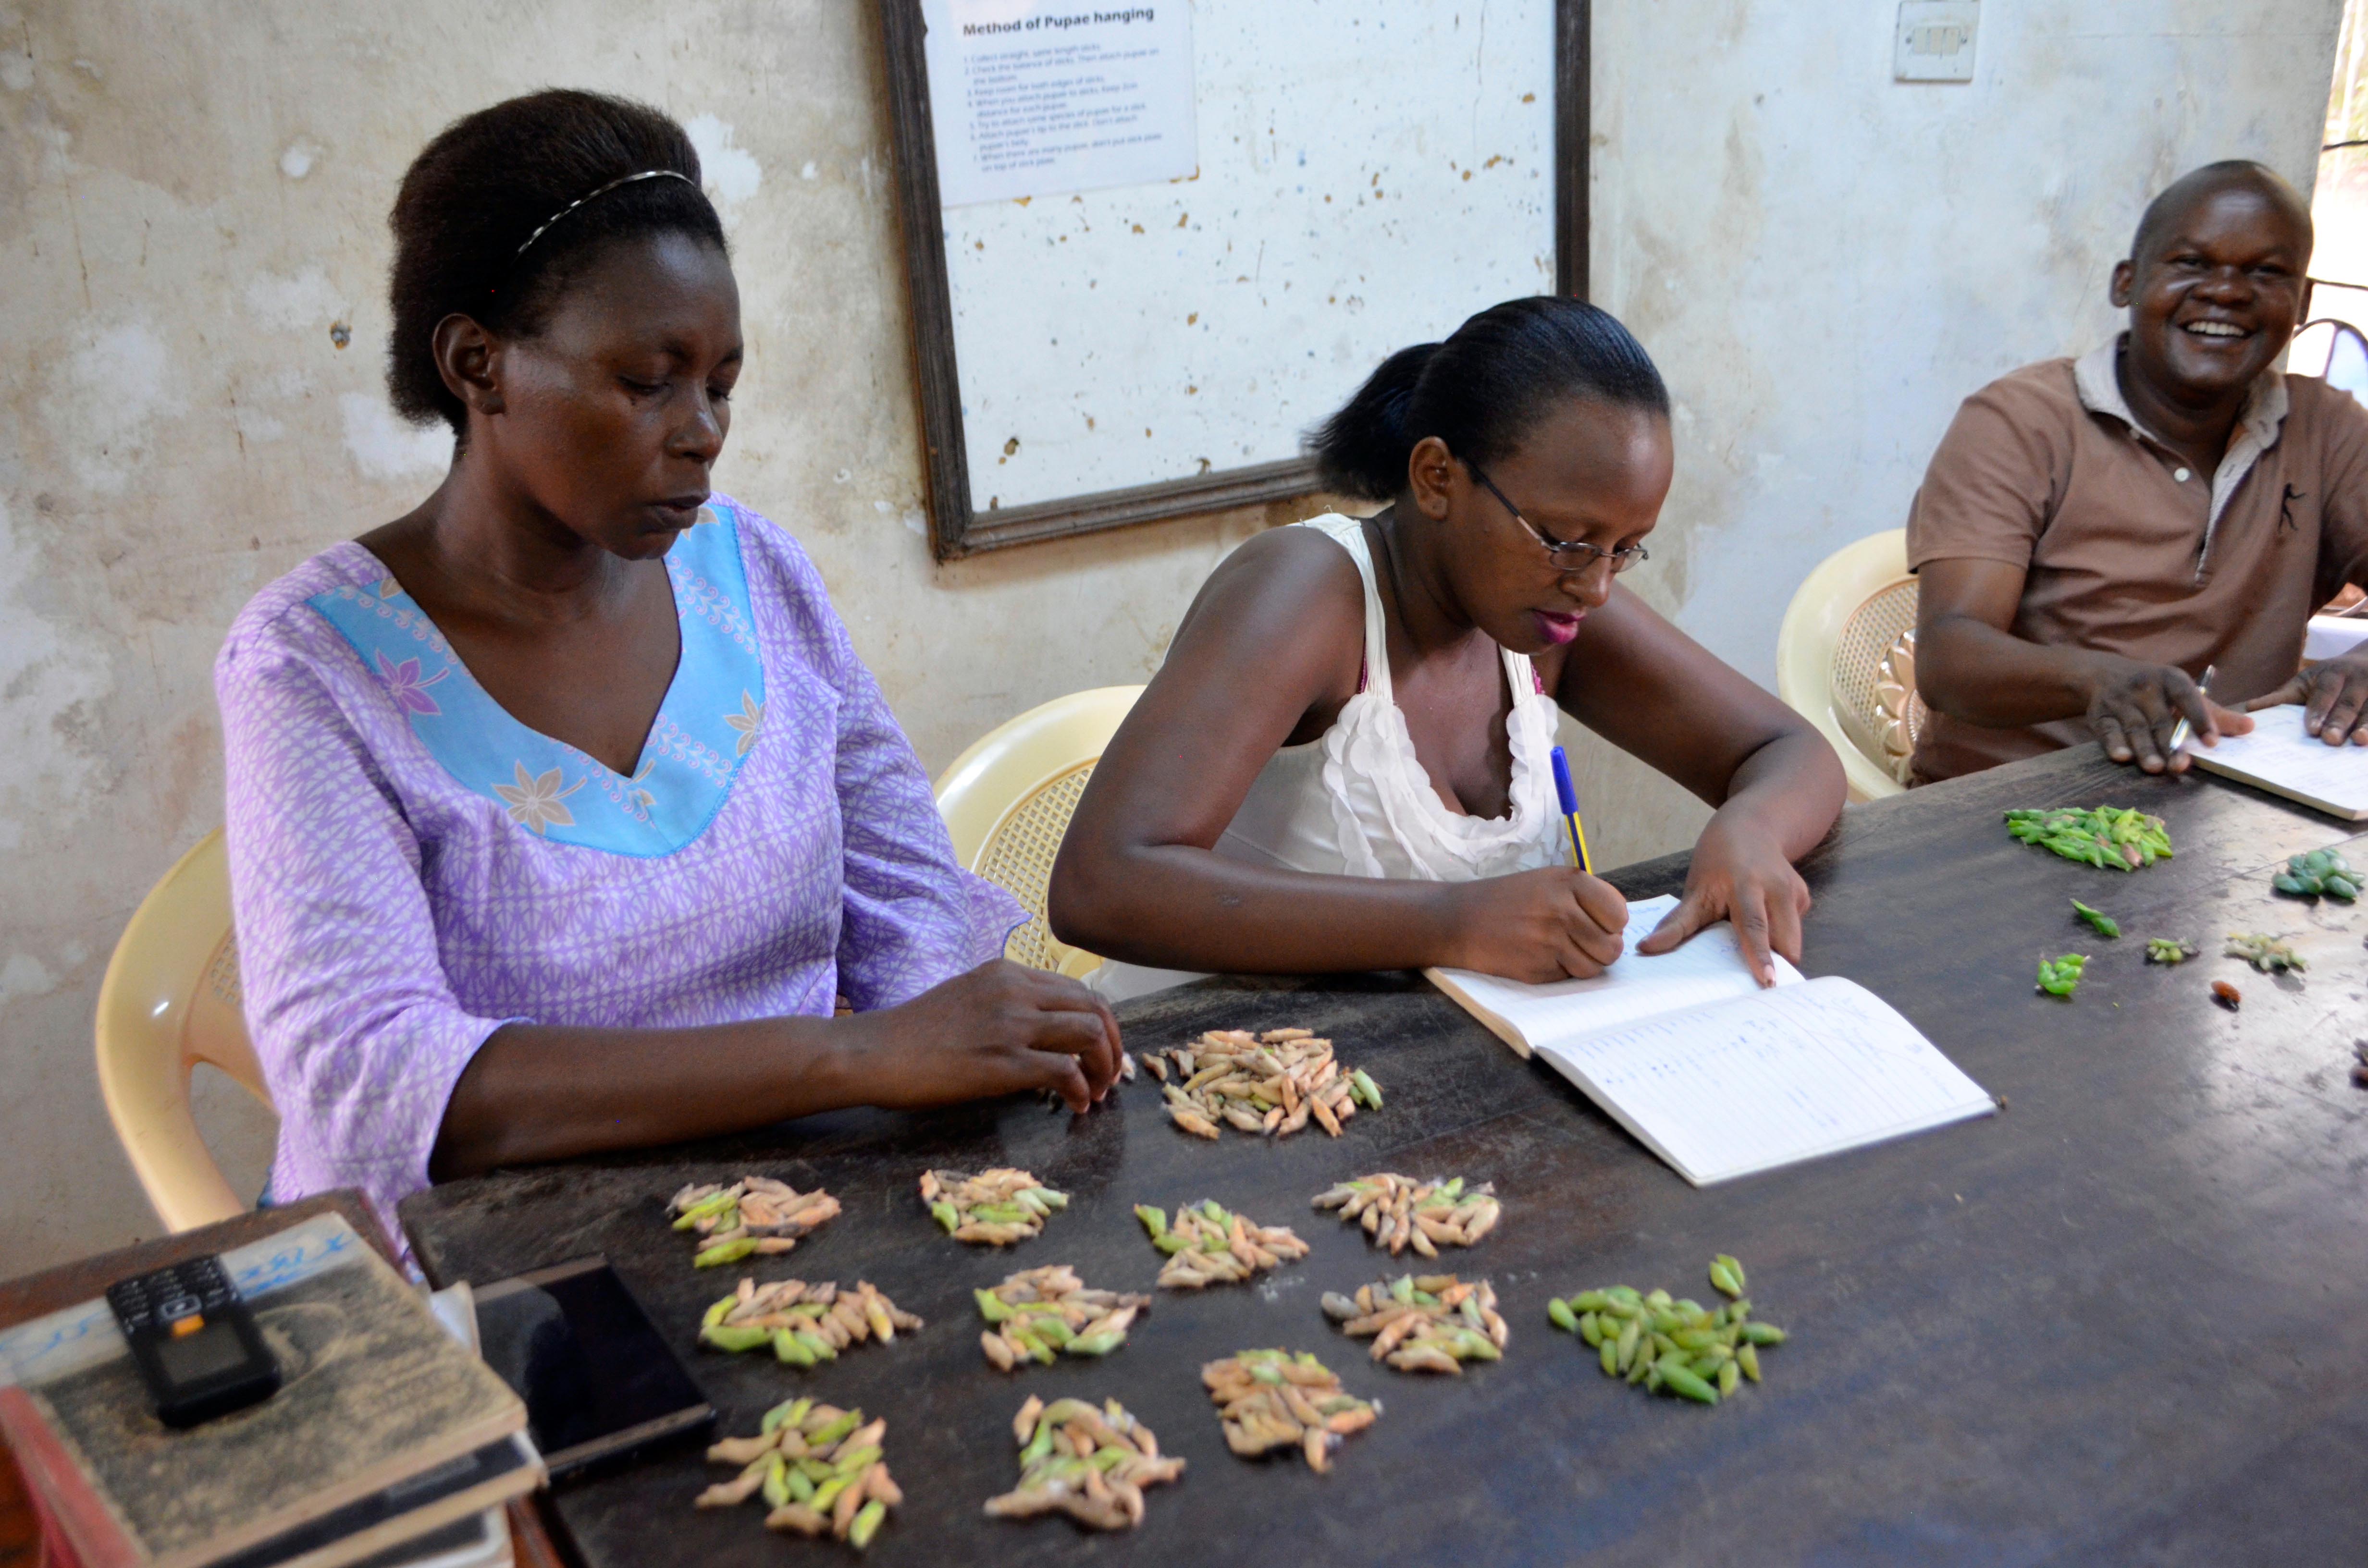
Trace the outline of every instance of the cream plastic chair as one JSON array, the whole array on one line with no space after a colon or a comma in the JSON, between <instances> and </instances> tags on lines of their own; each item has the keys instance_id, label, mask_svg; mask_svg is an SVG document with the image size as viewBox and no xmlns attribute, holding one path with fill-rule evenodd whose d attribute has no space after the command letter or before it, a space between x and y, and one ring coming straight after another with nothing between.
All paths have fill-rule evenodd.
<instances>
[{"instance_id":1,"label":"cream plastic chair","mask_svg":"<svg viewBox=\"0 0 2368 1568\"><path fill-rule=\"evenodd\" d=\"M219 828L200 841L149 892L117 945L100 986L96 1028L97 1076L115 1131L149 1200L170 1232L179 1233L239 1214L250 1207L228 1185L199 1134L188 1103L191 1071L199 1061L222 1071L269 1108L270 1098L244 1024L224 838Z\"/></svg>"},{"instance_id":2,"label":"cream plastic chair","mask_svg":"<svg viewBox=\"0 0 2368 1568\"><path fill-rule=\"evenodd\" d=\"M1005 951L1013 961L1077 978L1100 964L1100 957L1057 940L1044 919L1049 876L1071 815L1103 750L1144 689L1142 686L1116 686L1075 692L1034 708L988 733L962 754L936 782L935 795L961 865L1010 891L1031 916L1012 937Z\"/></svg>"},{"instance_id":3,"label":"cream plastic chair","mask_svg":"<svg viewBox=\"0 0 2368 1568\"><path fill-rule=\"evenodd\" d=\"M1822 732L1843 762L1852 801L1877 799L1905 790L1908 760L1927 713L1916 692L1913 665L1918 582L1907 569L1904 529L1893 529L1861 540L1830 556L1814 570L1793 597L1781 626L1777 658L1779 696Z\"/></svg>"}]
</instances>

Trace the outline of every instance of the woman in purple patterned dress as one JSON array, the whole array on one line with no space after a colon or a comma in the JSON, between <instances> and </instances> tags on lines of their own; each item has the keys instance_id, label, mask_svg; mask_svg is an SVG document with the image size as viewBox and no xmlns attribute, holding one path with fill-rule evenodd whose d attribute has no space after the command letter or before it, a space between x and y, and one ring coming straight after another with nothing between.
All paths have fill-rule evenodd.
<instances>
[{"instance_id":1,"label":"woman in purple patterned dress","mask_svg":"<svg viewBox=\"0 0 2368 1568\"><path fill-rule=\"evenodd\" d=\"M913 1108L1052 1087L1079 1110L1106 1092L1119 1062L1117 1024L1084 988L999 958L1019 906L955 865L925 776L803 553L783 530L709 488L743 354L735 283L689 138L655 109L580 92L548 92L495 106L445 130L409 169L395 207L390 387L403 414L451 425L457 448L447 480L410 515L316 556L256 597L234 623L216 666L226 746L228 836L248 1024L282 1121L272 1184L281 1199L351 1184L367 1192L392 1231L395 1201L432 1181L515 1164L718 1134L852 1104Z\"/></svg>"}]
</instances>

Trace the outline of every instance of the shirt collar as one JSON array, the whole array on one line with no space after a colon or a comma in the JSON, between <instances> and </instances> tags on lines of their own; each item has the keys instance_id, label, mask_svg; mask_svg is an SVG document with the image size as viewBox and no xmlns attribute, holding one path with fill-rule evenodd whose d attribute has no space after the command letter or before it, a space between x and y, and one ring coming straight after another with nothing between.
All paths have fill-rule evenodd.
<instances>
[{"instance_id":1,"label":"shirt collar","mask_svg":"<svg viewBox=\"0 0 2368 1568\"><path fill-rule=\"evenodd\" d=\"M2084 407L2092 413L2111 415L2158 445L2167 444L2136 419L2120 389L2117 360L2128 335L2124 332L2078 358L2074 367L2077 393ZM2240 435L2251 437L2248 444L2255 453L2275 444L2291 403L2283 374L2273 367L2263 371L2248 391L2237 422Z\"/></svg>"},{"instance_id":2,"label":"shirt collar","mask_svg":"<svg viewBox=\"0 0 2368 1568\"><path fill-rule=\"evenodd\" d=\"M2211 570L2210 551L2222 514L2261 455L2276 444L2291 403L2283 374L2273 368L2265 369L2249 389L2218 471L2213 477L2209 511L2197 554L2196 581L2200 584ZM2075 361L2076 392L2090 413L2107 415L2123 423L2135 435L2169 453L2169 445L2140 424L2129 408L2118 384L2117 363L2127 336L2125 332Z\"/></svg>"}]
</instances>

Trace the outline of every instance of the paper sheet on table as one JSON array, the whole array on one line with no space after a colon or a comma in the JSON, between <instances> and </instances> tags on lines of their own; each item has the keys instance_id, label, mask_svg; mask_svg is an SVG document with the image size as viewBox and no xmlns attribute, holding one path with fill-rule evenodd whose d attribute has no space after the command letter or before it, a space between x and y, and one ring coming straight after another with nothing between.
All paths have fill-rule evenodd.
<instances>
[{"instance_id":1,"label":"paper sheet on table","mask_svg":"<svg viewBox=\"0 0 2368 1568\"><path fill-rule=\"evenodd\" d=\"M2257 786L2338 817L2356 821L2368 819L2368 746L2332 746L2303 731L2301 706L2290 704L2255 713L2255 728L2249 734L2223 736L2214 747L2192 741L2185 748L2199 767Z\"/></svg>"},{"instance_id":2,"label":"paper sheet on table","mask_svg":"<svg viewBox=\"0 0 2368 1568\"><path fill-rule=\"evenodd\" d=\"M1539 1041L1537 1051L1690 1181L1702 1186L1994 1112L1994 1099L1878 996L1843 977L1823 977L1798 984L1753 993L1565 1040Z\"/></svg>"},{"instance_id":3,"label":"paper sheet on table","mask_svg":"<svg viewBox=\"0 0 2368 1568\"><path fill-rule=\"evenodd\" d=\"M1432 969L1427 974L1522 1056L1543 1040L1598 1029L1761 989L1742 955L1739 938L1731 924L1723 922L1700 933L1671 953L1647 958L1635 948L1679 902L1672 895L1631 903L1622 957L1599 977L1533 984L1458 969ZM1774 958L1779 985L1797 984L1804 977L1781 955Z\"/></svg>"}]
</instances>

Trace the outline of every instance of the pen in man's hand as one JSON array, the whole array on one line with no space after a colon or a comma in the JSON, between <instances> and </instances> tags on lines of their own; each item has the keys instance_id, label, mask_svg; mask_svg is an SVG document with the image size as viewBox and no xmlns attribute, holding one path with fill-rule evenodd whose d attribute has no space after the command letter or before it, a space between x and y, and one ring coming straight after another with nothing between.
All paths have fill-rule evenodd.
<instances>
[{"instance_id":1,"label":"pen in man's hand","mask_svg":"<svg viewBox=\"0 0 2368 1568\"><path fill-rule=\"evenodd\" d=\"M2172 731L2169 744L2170 755L2173 759L2192 737L2192 723L2182 714ZM2208 665L2198 683L2199 693L2208 701L2208 688L2216 670L2216 665Z\"/></svg>"}]
</instances>

